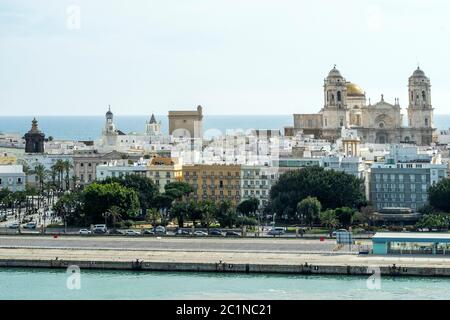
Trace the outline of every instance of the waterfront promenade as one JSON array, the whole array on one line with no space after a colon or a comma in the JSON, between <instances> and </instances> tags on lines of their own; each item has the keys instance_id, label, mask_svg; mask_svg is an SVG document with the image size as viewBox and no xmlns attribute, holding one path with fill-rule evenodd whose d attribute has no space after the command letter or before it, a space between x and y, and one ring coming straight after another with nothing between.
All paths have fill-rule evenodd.
<instances>
[{"instance_id":1,"label":"waterfront promenade","mask_svg":"<svg viewBox=\"0 0 450 320\"><path fill-rule=\"evenodd\" d=\"M18 238L16 237L0 237L0 267L43 267L64 268L70 265L77 265L81 268L105 269L177 271L239 272L258 273L266 272L277 273L367 275L373 272L372 267L380 267L380 274L388 275L435 276L450 276L450 258L415 256L385 256L359 255L355 252L326 250L333 247L332 240L314 243L310 240L280 240L256 239L252 240L234 239L137 239L117 238L106 240L99 238L67 237L64 242L59 239L51 239L54 244L63 244L64 246L51 246L42 237L24 237L23 241L31 241L29 245L23 244L19 245L5 244L5 238ZM254 245L276 245L290 249L274 251L272 247L266 250L247 249ZM173 244L178 244L178 248L164 249L155 245L158 241ZM233 243L242 245L242 249L234 249L229 246ZM309 250L308 243L323 250ZM292 250L287 243L298 246L297 250ZM193 245L202 242L206 249ZM106 245L113 242L114 246L106 247ZM96 241L96 247L91 246ZM135 246L138 242L142 246ZM83 244L90 245L83 248ZM222 248L218 247L221 242Z\"/></svg>"}]
</instances>

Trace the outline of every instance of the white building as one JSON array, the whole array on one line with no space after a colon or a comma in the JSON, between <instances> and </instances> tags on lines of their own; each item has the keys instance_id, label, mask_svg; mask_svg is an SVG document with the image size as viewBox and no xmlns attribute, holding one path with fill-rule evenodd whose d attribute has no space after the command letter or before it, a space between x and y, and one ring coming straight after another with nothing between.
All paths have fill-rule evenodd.
<instances>
[{"instance_id":1,"label":"white building","mask_svg":"<svg viewBox=\"0 0 450 320\"><path fill-rule=\"evenodd\" d=\"M25 185L26 179L25 174L23 171L23 165L0 165L0 189L7 189L13 192L20 191L25 191Z\"/></svg>"},{"instance_id":2,"label":"white building","mask_svg":"<svg viewBox=\"0 0 450 320\"><path fill-rule=\"evenodd\" d=\"M392 145L391 152L386 158L384 162L378 163L373 163L370 172L370 200L376 209L393 208L410 208L415 212L428 203L428 188L442 179L447 177L448 165L441 162L440 155L432 152L419 152L418 148L409 146L402 146Z\"/></svg>"},{"instance_id":3,"label":"white building","mask_svg":"<svg viewBox=\"0 0 450 320\"><path fill-rule=\"evenodd\" d=\"M272 186L278 178L278 168L270 167L266 166L250 165L241 165L241 198L243 201L252 198L256 198L260 201L260 205L264 206L268 203L269 199L269 193Z\"/></svg>"},{"instance_id":4,"label":"white building","mask_svg":"<svg viewBox=\"0 0 450 320\"><path fill-rule=\"evenodd\" d=\"M101 181L107 178L115 178L115 177L119 178L128 175L132 174L137 175L146 176L147 172L147 164L143 161L131 163L127 160L114 160L102 165L97 165L96 170L96 180Z\"/></svg>"}]
</instances>

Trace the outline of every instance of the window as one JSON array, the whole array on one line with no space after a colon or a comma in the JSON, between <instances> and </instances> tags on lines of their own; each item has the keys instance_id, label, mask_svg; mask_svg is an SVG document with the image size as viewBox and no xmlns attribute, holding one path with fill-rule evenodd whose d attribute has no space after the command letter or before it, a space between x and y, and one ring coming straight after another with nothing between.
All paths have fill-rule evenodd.
<instances>
[{"instance_id":1,"label":"window","mask_svg":"<svg viewBox=\"0 0 450 320\"><path fill-rule=\"evenodd\" d=\"M425 126L426 126L430 125L427 123L429 122L427 117L426 119L425 117Z\"/></svg>"},{"instance_id":2,"label":"window","mask_svg":"<svg viewBox=\"0 0 450 320\"><path fill-rule=\"evenodd\" d=\"M339 103L342 99L342 96L340 91L338 91L337 94L337 100Z\"/></svg>"}]
</instances>

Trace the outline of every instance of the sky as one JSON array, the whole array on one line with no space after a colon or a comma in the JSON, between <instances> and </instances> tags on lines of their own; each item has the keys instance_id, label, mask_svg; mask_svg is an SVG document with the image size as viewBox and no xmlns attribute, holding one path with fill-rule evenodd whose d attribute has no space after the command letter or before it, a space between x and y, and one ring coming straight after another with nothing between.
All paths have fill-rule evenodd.
<instances>
[{"instance_id":1,"label":"sky","mask_svg":"<svg viewBox=\"0 0 450 320\"><path fill-rule=\"evenodd\" d=\"M268 0L71 0L0 0L0 115L103 115L110 104L114 114L131 115L166 114L170 110L188 110L202 104L205 114L285 114L318 112L323 105L323 80L335 64L346 79L361 86L373 103L379 101L382 93L391 104L397 96L403 109L408 105L407 84L408 78L419 64L431 80L433 105L437 114L450 114L450 2L446 0L395 0L377 1L343 0L338 1Z\"/></svg>"}]
</instances>

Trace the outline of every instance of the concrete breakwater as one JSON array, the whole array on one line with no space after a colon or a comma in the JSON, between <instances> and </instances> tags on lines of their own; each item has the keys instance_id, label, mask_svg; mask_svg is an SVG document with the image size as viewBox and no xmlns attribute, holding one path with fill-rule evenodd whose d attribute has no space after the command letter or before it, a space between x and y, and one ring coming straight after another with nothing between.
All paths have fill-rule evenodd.
<instances>
[{"instance_id":1,"label":"concrete breakwater","mask_svg":"<svg viewBox=\"0 0 450 320\"><path fill-rule=\"evenodd\" d=\"M365 276L373 274L376 267L380 275L391 276L411 276L450 277L450 266L438 267L431 264L429 266L399 265L395 264L389 265L374 265L368 266L363 264L359 265L331 264L310 264L306 263L296 264L283 264L282 262L274 264L258 263L243 263L211 262L158 261L133 260L127 261L87 260L65 259L8 259L0 258L0 267L53 268L66 268L70 266L75 265L82 269L128 270L143 271L169 271L192 272L210 272L233 273L263 273L296 274L337 275L354 275Z\"/></svg>"}]
</instances>

